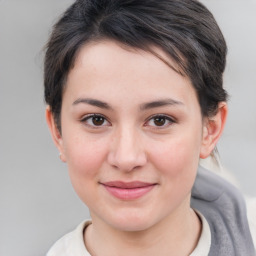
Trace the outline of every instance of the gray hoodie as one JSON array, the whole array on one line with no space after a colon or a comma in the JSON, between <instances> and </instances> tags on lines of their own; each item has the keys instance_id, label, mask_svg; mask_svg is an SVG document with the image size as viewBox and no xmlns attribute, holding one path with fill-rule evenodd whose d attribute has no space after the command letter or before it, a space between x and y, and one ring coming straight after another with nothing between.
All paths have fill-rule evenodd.
<instances>
[{"instance_id":1,"label":"gray hoodie","mask_svg":"<svg viewBox=\"0 0 256 256\"><path fill-rule=\"evenodd\" d=\"M206 219L209 224L211 232L211 244L209 256L256 256L255 251L248 223L245 201L241 193L232 185L220 177L200 166L198 169L198 174L194 186L192 190L191 207L199 211Z\"/></svg>"}]
</instances>

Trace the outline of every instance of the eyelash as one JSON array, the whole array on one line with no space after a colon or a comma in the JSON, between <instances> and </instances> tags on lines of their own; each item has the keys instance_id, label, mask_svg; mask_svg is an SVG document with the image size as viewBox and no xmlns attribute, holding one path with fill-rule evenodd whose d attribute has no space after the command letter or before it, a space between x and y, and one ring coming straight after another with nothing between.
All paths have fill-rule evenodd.
<instances>
[{"instance_id":1,"label":"eyelash","mask_svg":"<svg viewBox=\"0 0 256 256\"><path fill-rule=\"evenodd\" d=\"M167 115L162 114L158 114L152 116L147 119L144 125L145 126L153 127L155 129L164 129L177 122L174 119ZM79 121L90 127L95 129L104 127L112 125L110 123L104 115L98 114L89 114L85 116ZM101 119L99 124L100 125L93 123L93 118L97 118ZM159 120L157 121L163 122L162 125L160 122L160 125L156 125L156 123L153 125L148 124L152 121L152 122L156 122L158 118ZM91 123L89 123L89 120L91 120ZM107 122L107 124L104 123Z\"/></svg>"},{"instance_id":2,"label":"eyelash","mask_svg":"<svg viewBox=\"0 0 256 256\"><path fill-rule=\"evenodd\" d=\"M107 126L110 126L110 122L108 121L104 115L98 114L89 114L85 116L84 116L80 121L91 128L98 129L96 128L101 128ZM93 124L93 118L101 118L103 120L103 124L98 124L100 125ZM91 125L89 122L90 118L91 120ZM106 124L104 125L105 122L109 123L106 125Z\"/></svg>"},{"instance_id":3,"label":"eyelash","mask_svg":"<svg viewBox=\"0 0 256 256\"><path fill-rule=\"evenodd\" d=\"M167 115L161 114L156 114L158 115L154 115L150 117L149 117L145 124L145 126L150 126L154 128L155 129L162 129L166 128L175 123L176 123L175 119L174 119ZM162 125L148 125L150 121L151 121L155 122L156 120L157 119L162 119L164 120L164 124ZM167 122L169 123L166 123Z\"/></svg>"}]
</instances>

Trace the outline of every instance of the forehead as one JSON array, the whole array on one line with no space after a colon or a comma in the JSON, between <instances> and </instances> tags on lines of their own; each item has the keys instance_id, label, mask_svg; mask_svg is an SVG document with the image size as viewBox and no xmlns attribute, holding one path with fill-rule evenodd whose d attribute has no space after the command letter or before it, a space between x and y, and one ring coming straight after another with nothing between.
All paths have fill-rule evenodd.
<instances>
[{"instance_id":1,"label":"forehead","mask_svg":"<svg viewBox=\"0 0 256 256\"><path fill-rule=\"evenodd\" d=\"M81 63L85 54L88 55L85 57L89 60L91 56L95 61L99 60L102 61L100 55L110 53L110 54L114 52L111 59L120 58L125 58L129 57L133 58L137 55L144 56L142 57L147 58L150 56L152 60L158 59L159 60L178 73L182 75L184 73L181 67L167 54L159 47L155 45L146 45L142 48L134 47L124 44L120 42L109 39L102 39L95 41L90 41L81 47L78 52L77 56L75 60L75 64Z\"/></svg>"},{"instance_id":2,"label":"forehead","mask_svg":"<svg viewBox=\"0 0 256 256\"><path fill-rule=\"evenodd\" d=\"M96 93L100 96L109 97L110 94L115 95L119 92L125 92L127 98L130 94L133 98L135 94L142 99L149 100L154 97L172 96L172 94L184 100L191 94L195 97L195 91L189 79L173 70L178 69L176 64L160 49L156 47L152 48L154 54L150 52L122 45L112 41L101 41L99 42L92 42L82 47L76 59L75 63L68 76L66 92L72 88L73 94L76 92L87 94ZM170 68L171 65L174 69Z\"/></svg>"}]
</instances>

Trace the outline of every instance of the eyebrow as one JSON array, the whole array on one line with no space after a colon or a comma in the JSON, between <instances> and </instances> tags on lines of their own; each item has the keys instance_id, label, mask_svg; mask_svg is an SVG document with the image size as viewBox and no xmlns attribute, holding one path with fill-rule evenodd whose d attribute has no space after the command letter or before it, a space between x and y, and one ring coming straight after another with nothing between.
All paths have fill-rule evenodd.
<instances>
[{"instance_id":1,"label":"eyebrow","mask_svg":"<svg viewBox=\"0 0 256 256\"><path fill-rule=\"evenodd\" d=\"M104 109L113 109L110 106L110 105L105 102L98 100L90 98L78 98L80 99L75 100L72 105L77 105L81 103L86 104L87 104L98 107Z\"/></svg>"},{"instance_id":2,"label":"eyebrow","mask_svg":"<svg viewBox=\"0 0 256 256\"><path fill-rule=\"evenodd\" d=\"M146 110L154 108L156 108L169 105L185 105L181 102L170 98L166 99L162 99L146 103L141 104L140 106L140 110ZM78 98L78 99L74 101L72 105L77 105L81 103L86 104L87 104L98 107L100 108L109 110L113 108L107 103L96 99L88 98Z\"/></svg>"},{"instance_id":3,"label":"eyebrow","mask_svg":"<svg viewBox=\"0 0 256 256\"><path fill-rule=\"evenodd\" d=\"M141 110L145 110L153 108L156 108L169 105L184 105L181 101L173 100L175 99L167 98L169 99L164 99L155 101L142 104L140 107Z\"/></svg>"}]
</instances>

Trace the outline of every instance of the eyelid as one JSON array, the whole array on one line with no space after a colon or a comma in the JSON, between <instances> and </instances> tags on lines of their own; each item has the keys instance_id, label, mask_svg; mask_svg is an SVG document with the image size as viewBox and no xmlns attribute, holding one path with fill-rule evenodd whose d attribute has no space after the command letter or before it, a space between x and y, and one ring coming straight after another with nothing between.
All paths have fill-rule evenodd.
<instances>
[{"instance_id":1,"label":"eyelid","mask_svg":"<svg viewBox=\"0 0 256 256\"><path fill-rule=\"evenodd\" d=\"M166 128L175 123L177 123L176 119L170 116L171 115L163 114L155 114L153 115L152 115L148 118L146 119L144 127L145 126L149 126L151 125L147 125L148 122L149 124L149 120L150 121L154 118L161 117L159 118L164 118L168 121L170 122L170 123L166 125L166 124L162 126L152 126L150 127L153 127L155 129L162 129Z\"/></svg>"},{"instance_id":2,"label":"eyelid","mask_svg":"<svg viewBox=\"0 0 256 256\"><path fill-rule=\"evenodd\" d=\"M94 113L90 113L92 114L87 114L82 117L82 119L81 117L79 121L85 125L91 128L96 129L102 128L108 126L112 125L111 124L106 117L102 114ZM91 124L86 123L86 120L87 122L90 118L94 118L92 117L100 117L104 118L104 120L109 124L107 125L101 125L99 126Z\"/></svg>"}]
</instances>

